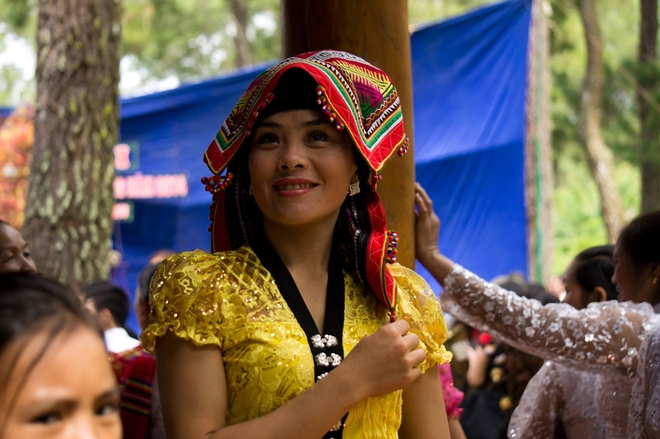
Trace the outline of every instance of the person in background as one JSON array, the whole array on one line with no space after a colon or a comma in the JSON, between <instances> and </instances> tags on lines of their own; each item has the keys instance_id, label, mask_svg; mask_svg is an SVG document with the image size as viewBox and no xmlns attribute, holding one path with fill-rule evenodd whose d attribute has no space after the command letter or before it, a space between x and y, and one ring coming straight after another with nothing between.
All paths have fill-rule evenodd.
<instances>
[{"instance_id":1,"label":"person in background","mask_svg":"<svg viewBox=\"0 0 660 439\"><path fill-rule=\"evenodd\" d=\"M173 250L167 249L159 249L151 254L147 264L139 274L138 281L135 292L135 297L133 305L137 320L141 330L143 330L148 326L149 322L150 307L149 302L149 283L156 269L161 262L170 256L177 254Z\"/></svg>"},{"instance_id":2,"label":"person in background","mask_svg":"<svg viewBox=\"0 0 660 439\"><path fill-rule=\"evenodd\" d=\"M469 358L469 366L466 378L466 396L462 406L464 411L461 421L468 439L506 439L509 420L521 397L528 382L544 363L542 359L525 353L495 339L486 332L474 330L468 350ZM540 294L543 290L536 285L528 283L520 272L494 277L493 282L523 297L529 297L540 301L548 298ZM551 296L551 300L557 300Z\"/></svg>"},{"instance_id":3,"label":"person in background","mask_svg":"<svg viewBox=\"0 0 660 439\"><path fill-rule=\"evenodd\" d=\"M143 349L141 345L125 354L113 356L114 369L121 389L120 411L124 435L124 439L166 439L156 375L156 362L154 357ZM150 310L148 296L150 280L159 264L169 253L157 253L150 257L148 265L140 272L135 293L134 310L140 327L143 331L148 324Z\"/></svg>"},{"instance_id":4,"label":"person in background","mask_svg":"<svg viewBox=\"0 0 660 439\"><path fill-rule=\"evenodd\" d=\"M564 283L561 276L553 275L548 279L548 283L547 292L558 298L560 302L563 300L566 294Z\"/></svg>"},{"instance_id":5,"label":"person in background","mask_svg":"<svg viewBox=\"0 0 660 439\"><path fill-rule=\"evenodd\" d=\"M596 302L579 311L569 304L550 304L543 306L536 301L523 298L485 281L444 256L438 249L439 220L433 211L431 200L421 186L416 187L416 201L418 209L417 230L422 236L423 248L418 247L418 258L445 289L440 299L447 312L477 328L487 330L499 339L529 353L578 369L590 371L597 374L595 394L599 414L612 428L605 432L606 438L660 438L660 412L657 408L660 400L659 365L653 362L659 357L657 344L660 334L660 210L644 213L633 219L620 233L614 251L615 270L611 280L618 292L619 301Z\"/></svg>"},{"instance_id":6,"label":"person in background","mask_svg":"<svg viewBox=\"0 0 660 439\"><path fill-rule=\"evenodd\" d=\"M104 338L108 352L122 354L135 349L141 349L139 340L131 336L125 326L129 311L129 299L123 288L106 281L98 281L85 286L82 290L83 307L96 319L99 325L104 332Z\"/></svg>"},{"instance_id":7,"label":"person in background","mask_svg":"<svg viewBox=\"0 0 660 439\"><path fill-rule=\"evenodd\" d=\"M23 273L0 274L0 389L0 439L64 439L75 438L98 439L121 439L121 425L118 413L119 393L99 331L81 306L77 295L57 282L38 275Z\"/></svg>"},{"instance_id":8,"label":"person in background","mask_svg":"<svg viewBox=\"0 0 660 439\"><path fill-rule=\"evenodd\" d=\"M529 383L513 416L509 425L509 435L510 439L532 437L541 439L545 438L564 437L570 439L596 439L604 437L606 429L603 419L599 416L596 404L595 393L597 375L564 366L548 360ZM579 310L587 307L589 303L616 300L618 294L611 281L615 266L613 258L614 245L606 245L589 248L578 254L567 268L564 277L565 302Z\"/></svg>"},{"instance_id":9,"label":"person in background","mask_svg":"<svg viewBox=\"0 0 660 439\"><path fill-rule=\"evenodd\" d=\"M0 273L20 272L24 272L33 274L37 273L36 265L31 256L29 247L19 231L3 220L0 219Z\"/></svg>"}]
</instances>

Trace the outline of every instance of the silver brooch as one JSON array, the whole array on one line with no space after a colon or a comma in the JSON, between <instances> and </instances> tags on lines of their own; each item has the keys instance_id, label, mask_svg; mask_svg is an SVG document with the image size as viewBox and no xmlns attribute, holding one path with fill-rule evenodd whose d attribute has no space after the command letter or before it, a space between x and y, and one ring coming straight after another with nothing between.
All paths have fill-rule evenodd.
<instances>
[{"instance_id":1,"label":"silver brooch","mask_svg":"<svg viewBox=\"0 0 660 439\"><path fill-rule=\"evenodd\" d=\"M316 364L320 366L328 367L331 366L335 367L339 365L342 360L340 356L334 353L327 355L324 353L320 353L315 356Z\"/></svg>"},{"instance_id":2,"label":"silver brooch","mask_svg":"<svg viewBox=\"0 0 660 439\"><path fill-rule=\"evenodd\" d=\"M336 346L338 344L338 340L335 336L328 334L322 337L321 335L317 334L310 338L312 345L316 348L320 348Z\"/></svg>"}]
</instances>

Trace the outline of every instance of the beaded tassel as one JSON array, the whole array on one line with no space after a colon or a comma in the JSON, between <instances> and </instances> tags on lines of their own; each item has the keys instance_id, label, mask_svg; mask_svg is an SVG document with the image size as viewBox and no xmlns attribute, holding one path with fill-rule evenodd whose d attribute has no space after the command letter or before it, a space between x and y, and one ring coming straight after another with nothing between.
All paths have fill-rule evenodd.
<instances>
[{"instance_id":1,"label":"beaded tassel","mask_svg":"<svg viewBox=\"0 0 660 439\"><path fill-rule=\"evenodd\" d=\"M201 181L205 186L205 190L215 195L217 193L224 190L232 184L234 177L232 173L228 173L223 176L219 175L215 175L210 177L202 177Z\"/></svg>"},{"instance_id":2,"label":"beaded tassel","mask_svg":"<svg viewBox=\"0 0 660 439\"><path fill-rule=\"evenodd\" d=\"M316 89L317 97L317 104L321 106L321 111L327 116L330 123L333 123L338 131L342 131L345 129L345 125L340 119L337 115L332 109L328 102L325 92L325 88L319 84Z\"/></svg>"},{"instance_id":3,"label":"beaded tassel","mask_svg":"<svg viewBox=\"0 0 660 439\"><path fill-rule=\"evenodd\" d=\"M408 152L410 145L408 136L406 136L404 141L398 149L397 151L397 155L400 157L401 157Z\"/></svg>"},{"instance_id":4,"label":"beaded tassel","mask_svg":"<svg viewBox=\"0 0 660 439\"><path fill-rule=\"evenodd\" d=\"M377 188L378 183L383 177L383 176L373 171L372 172L371 187L374 192Z\"/></svg>"},{"instance_id":5,"label":"beaded tassel","mask_svg":"<svg viewBox=\"0 0 660 439\"><path fill-rule=\"evenodd\" d=\"M205 186L205 190L209 192L213 195L212 200L210 207L209 219L213 222L213 216L215 211L216 203L219 193L224 190L232 184L234 177L232 173L228 173L223 176L219 175L215 175L211 177L202 177L201 181ZM210 225L207 231L212 232L212 225Z\"/></svg>"},{"instance_id":6,"label":"beaded tassel","mask_svg":"<svg viewBox=\"0 0 660 439\"><path fill-rule=\"evenodd\" d=\"M396 256L398 252L397 248L398 246L398 235L396 231L392 230L388 230L387 233L388 241L386 261L391 264L396 262Z\"/></svg>"}]
</instances>

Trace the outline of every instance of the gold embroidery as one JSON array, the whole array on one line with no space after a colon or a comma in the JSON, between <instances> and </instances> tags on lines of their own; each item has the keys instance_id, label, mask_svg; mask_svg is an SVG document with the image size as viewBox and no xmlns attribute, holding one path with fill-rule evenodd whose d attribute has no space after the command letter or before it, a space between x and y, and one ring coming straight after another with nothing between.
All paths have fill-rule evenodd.
<instances>
[{"instance_id":1,"label":"gold embroidery","mask_svg":"<svg viewBox=\"0 0 660 439\"><path fill-rule=\"evenodd\" d=\"M199 251L182 253L166 260L155 273L151 286L151 323L142 336L143 345L149 350L153 349L155 339L169 331L199 346L210 344L219 346L222 352L228 386L227 424L231 425L268 414L314 384L314 360L305 334L267 271L250 248L244 247L237 250L212 255ZM398 315L409 322L427 353L427 359L419 366L423 372L435 363L447 363L451 357L442 345L446 338L446 331L439 303L424 280L413 272L395 263L390 268L399 286ZM401 421L401 391L363 401L351 410L345 424L344 438L395 439ZM388 321L387 311L349 275L344 275L346 298L343 343L345 355L364 337L374 332Z\"/></svg>"}]
</instances>

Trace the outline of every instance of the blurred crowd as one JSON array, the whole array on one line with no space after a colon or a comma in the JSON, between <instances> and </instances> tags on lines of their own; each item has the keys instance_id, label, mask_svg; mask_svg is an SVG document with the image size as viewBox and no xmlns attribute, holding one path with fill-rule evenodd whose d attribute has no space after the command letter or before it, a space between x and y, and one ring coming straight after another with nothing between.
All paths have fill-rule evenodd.
<instances>
[{"instance_id":1,"label":"blurred crowd","mask_svg":"<svg viewBox=\"0 0 660 439\"><path fill-rule=\"evenodd\" d=\"M658 383L651 381L658 375L656 321L660 288L656 281L660 276L660 211L638 217L623 233L618 245L594 246L576 255L562 276L551 280L548 286L527 282L522 273L507 273L486 283L460 287L465 291L480 287L481 299L464 301L462 312L453 312L455 303L450 302L445 316L449 337L444 345L454 354L450 364L439 366L447 416L455 423L451 430L452 439L656 437L657 416L630 406L632 389L643 389L641 405L658 411ZM165 438L157 381L155 358L143 349L138 335L125 326L130 311L129 295L120 286L101 280L86 285L78 296L60 284L39 275L28 246L18 230L0 221L0 377L4 387L0 401L0 438L38 437L44 431L72 432L88 431L92 438ZM558 332L567 337L582 324L570 319L591 319L602 320L608 338L600 359L588 352L576 353L552 348L552 339ZM159 249L140 273L132 307L142 330L149 324L149 283L160 262L175 252ZM627 331L637 331L637 337L649 341L629 350L619 366L606 358L619 356L611 339ZM612 309L619 315L616 326L606 326L608 308L622 299L649 304L655 309L639 309L624 303ZM648 430L640 434L631 425L630 413L637 413ZM449 273L442 280L450 301L456 295L454 281L448 286ZM426 236L418 223L418 236L438 241L432 229ZM643 290L643 299L626 290L629 284ZM426 257L420 259L435 276L432 262ZM599 336L597 329L584 337L588 342ZM517 324L525 335L512 340ZM519 313L520 318L508 319L507 312ZM529 318L557 320L529 323ZM532 338L530 327L542 329ZM424 220L424 212L420 212L418 222ZM476 303L484 309L481 315Z\"/></svg>"}]
</instances>

